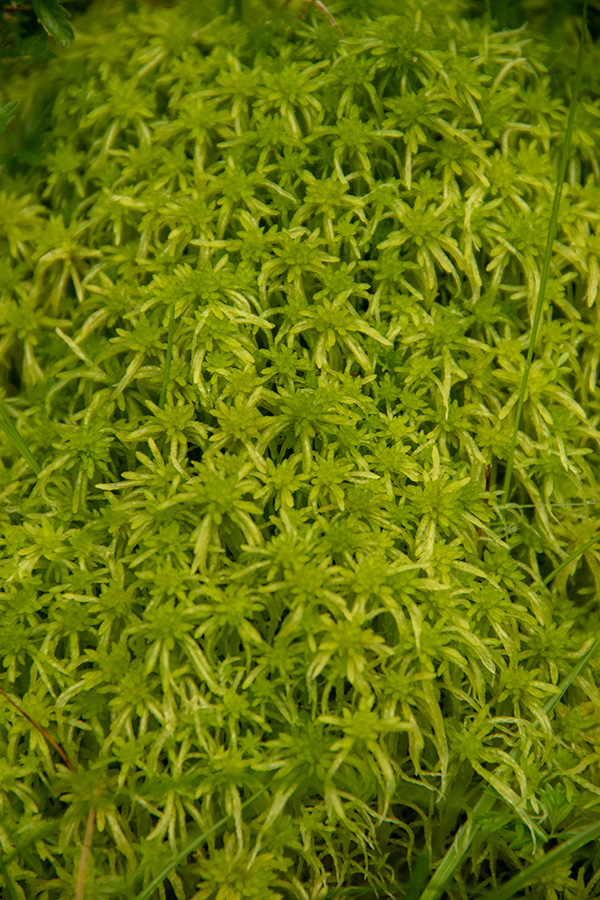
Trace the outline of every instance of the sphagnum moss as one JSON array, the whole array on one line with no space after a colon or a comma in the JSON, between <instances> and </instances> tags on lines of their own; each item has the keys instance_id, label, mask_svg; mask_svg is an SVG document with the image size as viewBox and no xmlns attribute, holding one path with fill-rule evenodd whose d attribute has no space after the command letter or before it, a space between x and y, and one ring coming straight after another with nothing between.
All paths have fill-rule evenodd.
<instances>
[{"instance_id":1,"label":"sphagnum moss","mask_svg":"<svg viewBox=\"0 0 600 900\"><path fill-rule=\"evenodd\" d=\"M206 2L167 8L98 3L66 54L37 76L13 74L0 101L22 100L4 145L0 214L2 462L2 689L13 702L1 707L1 873L8 896L57 900L76 897L271 898L421 896L431 873L448 874L445 896L510 895L535 879L530 897L594 897L594 851L599 807L596 592L600 572L594 539L598 456L598 179L597 52L591 49L574 126L539 334L516 440L511 495L495 500L507 469L569 104L565 73L541 38L460 19L461 7L444 2L358 5L330 4L345 38L316 10L302 22L255 6L237 23ZM42 95L53 111L37 164L18 164L18 145ZM479 831L473 846L466 831L475 814Z\"/></svg>"}]
</instances>

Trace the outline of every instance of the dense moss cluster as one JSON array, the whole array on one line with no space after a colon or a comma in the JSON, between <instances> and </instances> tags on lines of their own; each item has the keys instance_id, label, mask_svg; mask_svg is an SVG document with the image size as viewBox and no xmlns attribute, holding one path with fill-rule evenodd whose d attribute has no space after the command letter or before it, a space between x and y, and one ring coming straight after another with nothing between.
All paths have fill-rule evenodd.
<instances>
[{"instance_id":1,"label":"dense moss cluster","mask_svg":"<svg viewBox=\"0 0 600 900\"><path fill-rule=\"evenodd\" d=\"M476 852L459 866L447 897L497 886L541 856L546 841L598 820L598 663L592 660L556 704L558 686L590 647L597 628L598 550L577 551L594 532L599 452L597 373L600 354L600 117L586 92L597 90L598 58L591 56L577 115L544 314L517 446L511 503L498 504L536 299L568 103L568 74L541 39L461 19L461 7L444 0L369 3L347 2L333 6L344 37L315 9L302 20L255 5L238 23L207 2L175 5L100 3L77 26L74 46L37 74L16 72L1 91L22 101L15 128L5 136L0 207L0 389L4 406L41 468L38 476L0 433L0 686L64 751L75 771L14 706L0 706L0 844L7 886L17 897L64 900L85 876L87 898L132 896L150 883L190 837L231 813L231 824L176 866L155 896L227 900L390 895L401 898L418 855L433 870L486 787L498 800L484 822ZM546 900L588 883L592 873L567 860L534 896ZM38 149L28 141L41 107L52 110Z\"/></svg>"}]
</instances>

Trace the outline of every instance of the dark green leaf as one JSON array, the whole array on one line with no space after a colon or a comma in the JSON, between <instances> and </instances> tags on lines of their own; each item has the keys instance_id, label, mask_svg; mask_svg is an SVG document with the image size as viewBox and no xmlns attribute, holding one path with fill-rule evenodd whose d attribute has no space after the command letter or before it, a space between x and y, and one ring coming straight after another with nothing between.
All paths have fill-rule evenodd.
<instances>
[{"instance_id":1,"label":"dark green leaf","mask_svg":"<svg viewBox=\"0 0 600 900\"><path fill-rule=\"evenodd\" d=\"M4 105L0 105L0 134L5 130L8 124L14 116L20 101L9 101Z\"/></svg>"},{"instance_id":2,"label":"dark green leaf","mask_svg":"<svg viewBox=\"0 0 600 900\"><path fill-rule=\"evenodd\" d=\"M57 42L63 46L67 46L74 37L74 33L69 21L69 15L65 8L56 0L33 0L33 5L38 19L44 28Z\"/></svg>"}]
</instances>

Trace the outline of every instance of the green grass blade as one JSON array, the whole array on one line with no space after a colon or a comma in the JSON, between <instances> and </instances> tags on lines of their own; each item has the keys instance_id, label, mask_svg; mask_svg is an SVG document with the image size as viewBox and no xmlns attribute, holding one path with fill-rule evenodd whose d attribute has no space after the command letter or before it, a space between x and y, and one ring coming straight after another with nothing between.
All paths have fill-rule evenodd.
<instances>
[{"instance_id":1,"label":"green grass blade","mask_svg":"<svg viewBox=\"0 0 600 900\"><path fill-rule=\"evenodd\" d=\"M600 534L591 538L573 553L557 567L544 579L543 584L546 585L555 578L557 574L578 557L587 549L599 540L600 540Z\"/></svg>"},{"instance_id":2,"label":"green grass blade","mask_svg":"<svg viewBox=\"0 0 600 900\"><path fill-rule=\"evenodd\" d=\"M403 900L418 900L421 892L426 882L430 870L429 853L425 850L417 858L410 878L405 886Z\"/></svg>"},{"instance_id":3,"label":"green grass blade","mask_svg":"<svg viewBox=\"0 0 600 900\"><path fill-rule=\"evenodd\" d=\"M473 840L481 827L479 823L482 817L491 811L498 797L486 790L476 805L469 820L459 829L451 846L431 879L420 896L420 900L441 900L445 886L454 873L463 863ZM555 706L562 698L575 679L581 672L600 646L600 635L594 642L588 651L560 684L557 694L544 705L544 714L549 715ZM518 751L514 750L510 755L514 757Z\"/></svg>"},{"instance_id":4,"label":"green grass blade","mask_svg":"<svg viewBox=\"0 0 600 900\"><path fill-rule=\"evenodd\" d=\"M570 672L560 684L558 693L545 704L544 709L545 714L549 715L558 702L562 699L567 690L600 646L600 635L594 642L588 651L585 655Z\"/></svg>"},{"instance_id":5,"label":"green grass blade","mask_svg":"<svg viewBox=\"0 0 600 900\"><path fill-rule=\"evenodd\" d=\"M0 104L0 134L4 131L9 123L16 114L16 110L20 101L9 101L4 105Z\"/></svg>"},{"instance_id":6,"label":"green grass blade","mask_svg":"<svg viewBox=\"0 0 600 900\"><path fill-rule=\"evenodd\" d=\"M0 402L0 426L8 437L19 451L36 475L41 474L41 468L33 456L27 445L21 436L4 406Z\"/></svg>"},{"instance_id":7,"label":"green grass blade","mask_svg":"<svg viewBox=\"0 0 600 900\"><path fill-rule=\"evenodd\" d=\"M0 856L0 886L7 886L9 900L21 900L22 894L18 889L8 870L9 864L20 856L25 859L33 871L39 871L32 859L36 853L39 868L39 854L35 849L37 842L55 835L57 831L57 822L53 821L29 830L25 835L18 839L12 834L9 839L17 846L6 856Z\"/></svg>"},{"instance_id":8,"label":"green grass blade","mask_svg":"<svg viewBox=\"0 0 600 900\"><path fill-rule=\"evenodd\" d=\"M576 73L565 136L557 173L557 181L549 226L541 279L526 362L517 409L516 418L508 459L502 502L507 504L520 420L534 348L537 331L541 317L552 252L552 246L556 232L560 202L567 164L576 106L582 75L584 40L587 28L587 0L583 0L582 25L577 62ZM489 791L485 791L476 805L469 820L460 827L451 846L421 895L419 900L440 900L445 886L455 872L464 862L474 837L480 829L479 820L490 811L497 799ZM547 704L546 712L550 711L561 698L600 644L600 638L562 683L559 691ZM571 560L569 559L551 574L548 581L565 565ZM577 551L580 553L593 543L593 539Z\"/></svg>"},{"instance_id":9,"label":"green grass blade","mask_svg":"<svg viewBox=\"0 0 600 900\"><path fill-rule=\"evenodd\" d=\"M19 896L13 880L3 860L0 858L0 871L4 884L8 891L7 896L8 900L19 900Z\"/></svg>"},{"instance_id":10,"label":"green grass blade","mask_svg":"<svg viewBox=\"0 0 600 900\"><path fill-rule=\"evenodd\" d=\"M519 891L526 886L541 874L549 869L561 859L568 856L586 844L600 836L600 824L597 823L588 827L558 846L513 878L500 889L493 892L494 900L509 900Z\"/></svg>"},{"instance_id":11,"label":"green grass blade","mask_svg":"<svg viewBox=\"0 0 600 900\"><path fill-rule=\"evenodd\" d=\"M485 815L491 810L497 798L486 792L479 800L469 820L460 827L451 846L420 896L420 900L440 900L444 892L445 886L456 870L459 869L466 857L472 841L481 827L474 823L474 817Z\"/></svg>"},{"instance_id":12,"label":"green grass blade","mask_svg":"<svg viewBox=\"0 0 600 900\"><path fill-rule=\"evenodd\" d=\"M161 885L174 869L212 835L223 827L233 818L231 813L217 822L210 828L199 836L193 839L154 879L137 897L137 900L149 900L153 892ZM242 809L254 802L267 789L267 785L254 794L240 806Z\"/></svg>"},{"instance_id":13,"label":"green grass blade","mask_svg":"<svg viewBox=\"0 0 600 900\"><path fill-rule=\"evenodd\" d=\"M542 313L552 254L552 248L556 233L561 195L565 178L576 109L582 75L584 40L587 29L587 0L583 1L582 26L577 61L576 71L565 136L557 172L557 179L547 238L539 289L531 331L531 335L528 350L517 407L515 421L509 453L501 503L507 503L510 490L510 485L520 422L528 380L529 373L532 363L537 332Z\"/></svg>"},{"instance_id":14,"label":"green grass blade","mask_svg":"<svg viewBox=\"0 0 600 900\"><path fill-rule=\"evenodd\" d=\"M168 329L166 359L159 401L159 408L164 409L166 394L170 373L172 355L174 332L174 306L171 307Z\"/></svg>"}]
</instances>

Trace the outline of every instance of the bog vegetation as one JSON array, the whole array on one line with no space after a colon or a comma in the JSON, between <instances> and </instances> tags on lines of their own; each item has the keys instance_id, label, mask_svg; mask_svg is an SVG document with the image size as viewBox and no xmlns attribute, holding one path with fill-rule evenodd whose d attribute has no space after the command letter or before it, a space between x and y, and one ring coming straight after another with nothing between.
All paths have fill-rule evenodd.
<instances>
[{"instance_id":1,"label":"bog vegetation","mask_svg":"<svg viewBox=\"0 0 600 900\"><path fill-rule=\"evenodd\" d=\"M598 896L599 777L598 526L600 307L600 173L599 58L594 46L557 53L535 32L499 30L490 19L465 19L466 6L449 0L339 1L326 13L217 3L103 3L74 23L75 40L64 54L36 69L16 58L0 91L0 103L13 117L1 141L0 212L0 879L9 900L123 898L203 900L331 900L348 896L463 900L476 895L576 900Z\"/></svg>"}]
</instances>

